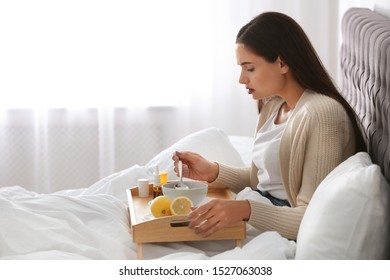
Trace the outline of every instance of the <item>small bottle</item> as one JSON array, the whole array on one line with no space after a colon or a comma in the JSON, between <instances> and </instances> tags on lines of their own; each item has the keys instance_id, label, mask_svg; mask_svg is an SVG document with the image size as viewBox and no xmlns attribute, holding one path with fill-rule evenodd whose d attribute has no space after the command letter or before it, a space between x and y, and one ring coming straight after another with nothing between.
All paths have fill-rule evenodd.
<instances>
[{"instance_id":1,"label":"small bottle","mask_svg":"<svg viewBox=\"0 0 390 280\"><path fill-rule=\"evenodd\" d=\"M162 191L160 175L159 168L160 167L156 166L153 175L153 198L155 198L162 195Z\"/></svg>"},{"instance_id":2,"label":"small bottle","mask_svg":"<svg viewBox=\"0 0 390 280\"><path fill-rule=\"evenodd\" d=\"M160 171L160 180L161 186L162 186L168 182L168 172L164 171Z\"/></svg>"}]
</instances>

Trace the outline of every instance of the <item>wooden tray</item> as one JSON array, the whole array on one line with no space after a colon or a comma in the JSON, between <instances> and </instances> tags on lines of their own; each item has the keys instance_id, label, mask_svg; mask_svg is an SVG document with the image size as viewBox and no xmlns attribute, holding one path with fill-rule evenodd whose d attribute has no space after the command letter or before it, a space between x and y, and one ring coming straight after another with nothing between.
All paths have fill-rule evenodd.
<instances>
[{"instance_id":1,"label":"wooden tray","mask_svg":"<svg viewBox=\"0 0 390 280\"><path fill-rule=\"evenodd\" d=\"M142 243L165 242L190 241L215 240L236 240L236 245L241 247L241 240L246 239L246 226L244 221L238 223L220 230L206 238L201 237L195 233L193 229L188 228L186 223L182 224L179 222L184 220L185 216L171 216L159 218L153 218L150 212L148 203L153 199L152 194L152 184L149 185L149 197L138 197L138 187L127 189L127 193L131 226L133 241L138 244L138 258L142 259ZM232 196L230 190L226 188L216 187L209 186L207 197L217 198L232 199Z\"/></svg>"}]
</instances>

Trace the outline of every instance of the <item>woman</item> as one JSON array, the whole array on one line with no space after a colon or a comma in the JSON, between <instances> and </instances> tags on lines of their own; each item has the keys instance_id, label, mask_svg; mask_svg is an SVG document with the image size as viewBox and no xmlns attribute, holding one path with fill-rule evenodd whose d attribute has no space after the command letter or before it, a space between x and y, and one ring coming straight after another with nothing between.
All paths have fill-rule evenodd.
<instances>
[{"instance_id":1,"label":"woman","mask_svg":"<svg viewBox=\"0 0 390 280\"><path fill-rule=\"evenodd\" d=\"M190 226L200 235L205 237L230 224L243 220L262 231L275 230L288 239L296 240L299 227L307 206L318 185L336 166L362 148L363 144L352 109L341 96L328 75L302 28L292 19L286 15L274 12L267 12L258 16L241 28L236 39L236 58L241 70L239 82L245 85L248 92L259 104L259 116L253 150L253 160L250 168L236 168L207 160L200 155L190 152L174 152L175 171L177 171L177 161L182 160L184 166L183 175L190 178L228 186L231 190L238 193L237 199L232 201L219 199L213 200L194 209L190 215Z\"/></svg>"}]
</instances>

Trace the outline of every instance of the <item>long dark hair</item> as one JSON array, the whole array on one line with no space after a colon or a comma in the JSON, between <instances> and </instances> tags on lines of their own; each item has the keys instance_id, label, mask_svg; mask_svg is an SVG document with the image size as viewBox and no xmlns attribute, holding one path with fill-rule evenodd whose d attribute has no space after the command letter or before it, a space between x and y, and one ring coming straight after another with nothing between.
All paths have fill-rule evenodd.
<instances>
[{"instance_id":1,"label":"long dark hair","mask_svg":"<svg viewBox=\"0 0 390 280\"><path fill-rule=\"evenodd\" d=\"M236 37L236 43L243 44L256 54L262 57L269 62L275 62L278 57L289 66L290 71L298 83L305 88L330 97L338 101L345 109L352 122L355 131L357 147L358 151L365 151L365 144L357 123L355 113L351 107L341 95L327 72L306 34L298 23L290 17L284 14L275 12L267 12L259 15L241 28ZM259 104L259 112L263 103L260 99Z\"/></svg>"}]
</instances>

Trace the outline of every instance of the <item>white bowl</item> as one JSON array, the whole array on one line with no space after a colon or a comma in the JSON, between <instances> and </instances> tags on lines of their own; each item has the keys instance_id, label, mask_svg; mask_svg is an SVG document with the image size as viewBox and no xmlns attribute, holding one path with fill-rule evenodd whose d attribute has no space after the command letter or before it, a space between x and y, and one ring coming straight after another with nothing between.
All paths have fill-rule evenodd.
<instances>
[{"instance_id":1,"label":"white bowl","mask_svg":"<svg viewBox=\"0 0 390 280\"><path fill-rule=\"evenodd\" d=\"M188 189L183 189L174 187L180 182L178 181L172 181L167 183L162 186L162 189L163 195L167 196L173 200L175 198L179 196L184 196L188 197L192 201L194 205L197 205L201 203L206 197L208 190L208 184L204 182L198 181L187 181L183 180L183 184L189 187Z\"/></svg>"}]
</instances>

